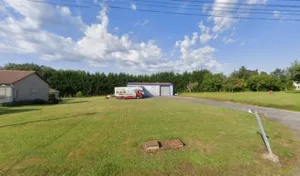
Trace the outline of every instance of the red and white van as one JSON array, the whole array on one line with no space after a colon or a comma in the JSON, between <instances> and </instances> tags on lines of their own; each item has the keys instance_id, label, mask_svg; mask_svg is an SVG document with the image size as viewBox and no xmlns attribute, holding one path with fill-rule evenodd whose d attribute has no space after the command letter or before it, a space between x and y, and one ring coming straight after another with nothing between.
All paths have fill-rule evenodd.
<instances>
[{"instance_id":1,"label":"red and white van","mask_svg":"<svg viewBox=\"0 0 300 176\"><path fill-rule=\"evenodd\" d=\"M115 87L115 89L114 93L117 99L137 99L144 98L144 94L143 87Z\"/></svg>"}]
</instances>

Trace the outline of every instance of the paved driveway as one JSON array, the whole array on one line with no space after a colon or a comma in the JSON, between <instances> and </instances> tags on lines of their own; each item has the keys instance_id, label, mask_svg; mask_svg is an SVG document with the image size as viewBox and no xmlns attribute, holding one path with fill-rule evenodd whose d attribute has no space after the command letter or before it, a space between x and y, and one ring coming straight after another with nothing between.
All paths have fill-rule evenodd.
<instances>
[{"instance_id":1,"label":"paved driveway","mask_svg":"<svg viewBox=\"0 0 300 176\"><path fill-rule=\"evenodd\" d=\"M261 107L249 105L239 104L228 102L222 102L210 100L194 98L178 97L172 97L173 99L177 99L179 100L192 102L204 104L221 107L228 108L236 110L244 111L248 112L249 109L253 109L258 111L264 113L268 118L275 119L287 125L287 126L295 131L298 138L300 138L300 112L289 111L270 108Z\"/></svg>"}]
</instances>

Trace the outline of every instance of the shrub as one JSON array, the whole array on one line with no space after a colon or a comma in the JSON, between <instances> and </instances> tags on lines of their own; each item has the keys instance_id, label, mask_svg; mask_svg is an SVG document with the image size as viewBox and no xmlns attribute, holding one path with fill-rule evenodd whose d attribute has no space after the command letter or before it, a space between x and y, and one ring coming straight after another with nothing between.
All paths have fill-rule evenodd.
<instances>
[{"instance_id":1,"label":"shrub","mask_svg":"<svg viewBox=\"0 0 300 176\"><path fill-rule=\"evenodd\" d=\"M81 98L79 97L83 97L83 93L80 91L76 93L76 97Z\"/></svg>"},{"instance_id":2,"label":"shrub","mask_svg":"<svg viewBox=\"0 0 300 176\"><path fill-rule=\"evenodd\" d=\"M36 99L34 100L20 101L14 102L10 102L2 103L2 106L13 107L11 106L15 106L30 105L40 105L47 104L47 101L45 101L41 99Z\"/></svg>"},{"instance_id":3,"label":"shrub","mask_svg":"<svg viewBox=\"0 0 300 176\"><path fill-rule=\"evenodd\" d=\"M58 104L60 100L56 98L54 93L49 93L49 97L48 104Z\"/></svg>"}]
</instances>

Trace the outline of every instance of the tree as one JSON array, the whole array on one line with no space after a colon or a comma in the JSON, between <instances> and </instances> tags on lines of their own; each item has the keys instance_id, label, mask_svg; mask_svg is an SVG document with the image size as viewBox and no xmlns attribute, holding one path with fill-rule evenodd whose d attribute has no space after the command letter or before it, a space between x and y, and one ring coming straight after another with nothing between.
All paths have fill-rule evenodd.
<instances>
[{"instance_id":1,"label":"tree","mask_svg":"<svg viewBox=\"0 0 300 176\"><path fill-rule=\"evenodd\" d=\"M231 75L231 77L233 77L246 80L252 76L254 75L258 75L258 70L249 70L244 66L242 66L238 71L234 71Z\"/></svg>"},{"instance_id":2,"label":"tree","mask_svg":"<svg viewBox=\"0 0 300 176\"><path fill-rule=\"evenodd\" d=\"M293 81L289 78L288 71L289 70L281 69L278 68L276 69L272 72L271 71L271 75L275 76L280 82L280 88L281 86L280 90L288 90L293 88Z\"/></svg>"},{"instance_id":3,"label":"tree","mask_svg":"<svg viewBox=\"0 0 300 176\"><path fill-rule=\"evenodd\" d=\"M235 77L229 77L228 79L224 80L223 85L225 91L235 92L239 92L244 90L245 86L245 82L244 79L242 79Z\"/></svg>"},{"instance_id":4,"label":"tree","mask_svg":"<svg viewBox=\"0 0 300 176\"><path fill-rule=\"evenodd\" d=\"M194 82L194 83L189 82L187 85L188 86L186 86L190 93L192 93L192 91L194 88L198 86L198 82Z\"/></svg>"},{"instance_id":5,"label":"tree","mask_svg":"<svg viewBox=\"0 0 300 176\"><path fill-rule=\"evenodd\" d=\"M214 92L221 91L223 86L223 82L226 78L226 76L222 74L216 74L209 73L205 74L205 75L203 79L203 81L201 85L201 89L204 91L210 92Z\"/></svg>"},{"instance_id":6,"label":"tree","mask_svg":"<svg viewBox=\"0 0 300 176\"><path fill-rule=\"evenodd\" d=\"M279 91L281 86L280 85L280 80L275 77L274 75L270 75L263 73L262 74L256 75L251 76L247 81L247 87L252 91L268 91L270 90Z\"/></svg>"},{"instance_id":7,"label":"tree","mask_svg":"<svg viewBox=\"0 0 300 176\"><path fill-rule=\"evenodd\" d=\"M288 69L288 71L290 79L298 83L300 82L300 62L298 61L294 61Z\"/></svg>"}]
</instances>

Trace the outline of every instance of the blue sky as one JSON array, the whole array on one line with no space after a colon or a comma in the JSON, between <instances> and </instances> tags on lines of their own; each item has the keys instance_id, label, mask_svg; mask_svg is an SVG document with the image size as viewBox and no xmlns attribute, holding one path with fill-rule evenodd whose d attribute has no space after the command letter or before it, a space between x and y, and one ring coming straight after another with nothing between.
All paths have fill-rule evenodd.
<instances>
[{"instance_id":1,"label":"blue sky","mask_svg":"<svg viewBox=\"0 0 300 176\"><path fill-rule=\"evenodd\" d=\"M227 16L234 15L228 12L207 11L191 12L183 6L178 6L178 9L155 8L145 7L133 1L117 0L126 4L103 3L127 8L131 10L121 10L102 7L103 2L95 2L95 8L85 8L69 7L61 5L54 5L23 0L0 0L1 5L0 10L0 43L1 65L11 62L18 63L30 62L49 66L59 69L79 69L94 72L126 72L136 74L148 74L163 71L174 71L178 72L189 71L205 68L215 72L223 72L227 74L243 65L251 69L257 69L270 72L276 68L287 68L292 61L299 59L300 49L300 22L287 22L288 18L298 18L274 10L273 15L241 14L247 17L262 17L276 19L278 21L254 20L237 20L226 18L213 17L218 15ZM204 14L211 17L189 16L141 12L137 10L146 8L167 11ZM208 9L213 10L218 3L231 3L264 4L273 4L279 1L253 0L242 1L234 0L215 0L215 5ZM77 0L70 3L80 5L87 5L87 0ZM193 4L199 8L203 8L202 4ZM227 4L223 4L222 9L228 8ZM60 2L56 0L48 0L48 2ZM184 5L193 5L190 1ZM172 3L172 1L165 0L166 3Z\"/></svg>"}]
</instances>

